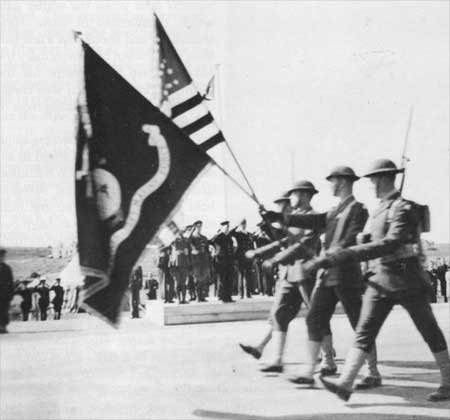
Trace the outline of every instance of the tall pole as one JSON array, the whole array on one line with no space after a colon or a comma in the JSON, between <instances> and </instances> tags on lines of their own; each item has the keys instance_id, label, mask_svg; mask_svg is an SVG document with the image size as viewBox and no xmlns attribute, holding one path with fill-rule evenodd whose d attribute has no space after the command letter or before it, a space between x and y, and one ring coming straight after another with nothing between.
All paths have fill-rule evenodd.
<instances>
[{"instance_id":1,"label":"tall pole","mask_svg":"<svg viewBox=\"0 0 450 420\"><path fill-rule=\"evenodd\" d=\"M406 156L406 152L409 138L409 134L412 122L413 112L413 107L411 106L409 114L409 116L407 128L404 141L403 149L401 159L401 167L403 170L401 182L399 191L402 192L403 190L404 185L405 181L405 171L406 165L409 160L410 159Z\"/></svg>"}]
</instances>

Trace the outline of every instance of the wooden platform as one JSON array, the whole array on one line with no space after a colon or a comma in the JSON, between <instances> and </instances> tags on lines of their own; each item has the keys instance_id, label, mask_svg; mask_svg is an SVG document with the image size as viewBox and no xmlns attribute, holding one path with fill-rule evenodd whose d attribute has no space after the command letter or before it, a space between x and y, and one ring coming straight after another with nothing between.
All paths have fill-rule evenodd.
<instances>
[{"instance_id":1,"label":"wooden platform","mask_svg":"<svg viewBox=\"0 0 450 420\"><path fill-rule=\"evenodd\" d=\"M165 304L160 301L147 301L146 306L146 318L160 325L169 325L190 324L220 322L238 321L268 319L273 302L273 297L259 296L255 296L250 299L235 299L235 303L229 303L225 304L215 299L211 299L207 302L202 303L194 302L182 305L177 303L171 304ZM303 309L298 316L304 315Z\"/></svg>"}]
</instances>

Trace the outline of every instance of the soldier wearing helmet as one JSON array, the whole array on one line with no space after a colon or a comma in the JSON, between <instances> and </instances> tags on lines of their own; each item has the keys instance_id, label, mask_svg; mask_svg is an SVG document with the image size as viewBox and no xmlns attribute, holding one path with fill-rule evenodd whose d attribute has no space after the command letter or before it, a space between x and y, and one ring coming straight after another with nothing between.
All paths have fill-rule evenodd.
<instances>
[{"instance_id":1,"label":"soldier wearing helmet","mask_svg":"<svg viewBox=\"0 0 450 420\"><path fill-rule=\"evenodd\" d=\"M315 289L306 319L308 334L308 360L305 369L298 376L291 378L292 382L299 384L312 385L314 381L313 377L321 345L326 351L322 360L321 376L334 374L337 370L332 355L332 339L329 324L337 303L341 302L353 328L356 328L362 304L363 278L359 262L348 261L329 270L323 270L319 272ZM323 255L338 249L343 249L356 244L356 237L363 229L368 217L368 212L363 204L355 200L353 193L353 185L359 178L349 166L338 166L333 169L326 178L330 182L332 194L339 199L339 204L326 213L316 214L292 214L285 218L285 223L289 226L314 229L324 233ZM381 377L377 369L375 347L368 358L368 372L359 385L364 388L370 388L381 385ZM279 220L281 216L270 212L267 217L274 220Z\"/></svg>"},{"instance_id":2,"label":"soldier wearing helmet","mask_svg":"<svg viewBox=\"0 0 450 420\"><path fill-rule=\"evenodd\" d=\"M275 294L275 300L271 309L270 326L260 345L256 347L241 345L242 349L258 359L267 343L271 338L274 343L275 354L272 361L261 369L262 372L272 372L279 373L283 371L282 361L288 327L290 323L297 315L305 298L309 299L314 283L314 277L310 276L304 283L304 291L307 296L303 295L299 289L299 284L302 278L300 270L304 257L296 255L293 264L287 264L279 269L280 281ZM303 180L295 183L282 198L281 205L285 205L288 197L292 213L299 214L314 214L311 204L312 197L318 192L310 181ZM320 244L319 233L314 230L290 227L287 234L304 245L315 255Z\"/></svg>"},{"instance_id":3,"label":"soldier wearing helmet","mask_svg":"<svg viewBox=\"0 0 450 420\"><path fill-rule=\"evenodd\" d=\"M420 235L422 223L418 205L403 198L395 186L395 177L404 169L398 169L394 163L387 159L381 159L374 162L365 176L369 179L380 202L378 207L371 216L370 225L371 242L336 250L309 264L308 268L313 270L322 267L330 268L362 261L374 260L372 268L373 274L369 279L367 288L364 294L360 320L356 329L353 347L348 355L340 378L336 380L322 379L327 389L337 394L341 399L348 400L353 390L353 382L369 352L374 348L375 340L386 318L395 305L400 304L408 311L417 328L432 352L441 373L441 383L438 389L427 396L430 401L450 400L450 357L444 336L436 321L427 296L426 276L422 265Z\"/></svg>"}]
</instances>

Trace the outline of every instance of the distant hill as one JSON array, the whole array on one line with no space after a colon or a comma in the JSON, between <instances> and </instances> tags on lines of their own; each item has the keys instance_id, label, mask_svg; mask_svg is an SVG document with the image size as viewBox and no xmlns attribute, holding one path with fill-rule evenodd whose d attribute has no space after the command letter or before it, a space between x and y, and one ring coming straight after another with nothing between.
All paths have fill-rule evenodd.
<instances>
[{"instance_id":1,"label":"distant hill","mask_svg":"<svg viewBox=\"0 0 450 420\"><path fill-rule=\"evenodd\" d=\"M54 280L62 270L69 262L71 258L70 257L58 258L51 258L51 249L42 247L7 247L6 262L11 266L15 280L23 280L29 278L33 272L47 276L50 281Z\"/></svg>"},{"instance_id":2,"label":"distant hill","mask_svg":"<svg viewBox=\"0 0 450 420\"><path fill-rule=\"evenodd\" d=\"M450 244L448 243L443 243L439 244L433 244L433 249L427 248L429 249L425 249L426 254L428 258L437 258L437 257L449 259L450 257Z\"/></svg>"}]
</instances>

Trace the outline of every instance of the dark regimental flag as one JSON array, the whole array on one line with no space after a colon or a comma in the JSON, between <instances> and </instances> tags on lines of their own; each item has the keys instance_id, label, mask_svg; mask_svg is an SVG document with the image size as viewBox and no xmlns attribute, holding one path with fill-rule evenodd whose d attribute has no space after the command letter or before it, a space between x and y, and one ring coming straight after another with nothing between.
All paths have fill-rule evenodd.
<instances>
[{"instance_id":1,"label":"dark regimental flag","mask_svg":"<svg viewBox=\"0 0 450 420\"><path fill-rule=\"evenodd\" d=\"M166 116L135 89L87 44L82 42L84 54L84 88L79 96L76 167L76 204L80 266L85 278L84 289L82 293L83 306L113 323L118 323L122 303L132 269L144 248L170 218L185 192L195 179L211 162L210 158Z\"/></svg>"},{"instance_id":2,"label":"dark regimental flag","mask_svg":"<svg viewBox=\"0 0 450 420\"><path fill-rule=\"evenodd\" d=\"M199 93L192 80L187 70L179 56L157 16L155 15L157 37L159 45L159 59L160 77L162 86L161 103L162 109L167 109L170 116L177 126L197 144L205 151L225 140L223 135L210 112L203 102L204 97Z\"/></svg>"}]
</instances>

